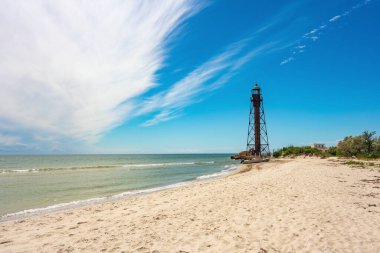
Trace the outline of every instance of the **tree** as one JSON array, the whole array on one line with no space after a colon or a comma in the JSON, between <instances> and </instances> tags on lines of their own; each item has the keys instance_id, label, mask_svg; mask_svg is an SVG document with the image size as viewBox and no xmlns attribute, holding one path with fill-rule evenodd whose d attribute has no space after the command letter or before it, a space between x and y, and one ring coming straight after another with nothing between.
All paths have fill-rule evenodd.
<instances>
[{"instance_id":1,"label":"tree","mask_svg":"<svg viewBox=\"0 0 380 253\"><path fill-rule=\"evenodd\" d=\"M365 130L361 136L363 139L366 149L366 153L370 153L373 152L373 145L376 140L375 137L376 132L374 131L372 132L366 131Z\"/></svg>"},{"instance_id":2,"label":"tree","mask_svg":"<svg viewBox=\"0 0 380 253\"><path fill-rule=\"evenodd\" d=\"M364 152L365 148L364 143L362 136L357 136L353 137L351 136L347 136L349 137L345 137L342 141L339 142L337 146L338 150L338 154L345 156L355 156L359 154Z\"/></svg>"},{"instance_id":3,"label":"tree","mask_svg":"<svg viewBox=\"0 0 380 253\"><path fill-rule=\"evenodd\" d=\"M353 137L351 136L347 136L349 137L345 137L341 142L340 140L337 146L338 150L338 154L340 155L347 156L352 156L353 154L350 147L352 145L350 145L353 140Z\"/></svg>"},{"instance_id":4,"label":"tree","mask_svg":"<svg viewBox=\"0 0 380 253\"><path fill-rule=\"evenodd\" d=\"M370 132L365 130L361 135L357 136L350 136L346 137L338 143L337 148L337 155L348 156L357 156L370 158L379 157L380 153L380 137L375 137L376 131Z\"/></svg>"}]
</instances>

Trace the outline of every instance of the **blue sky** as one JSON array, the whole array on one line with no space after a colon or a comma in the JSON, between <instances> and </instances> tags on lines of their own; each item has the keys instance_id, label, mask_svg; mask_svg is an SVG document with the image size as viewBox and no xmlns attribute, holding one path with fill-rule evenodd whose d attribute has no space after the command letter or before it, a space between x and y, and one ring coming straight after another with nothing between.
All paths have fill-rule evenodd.
<instances>
[{"instance_id":1,"label":"blue sky","mask_svg":"<svg viewBox=\"0 0 380 253\"><path fill-rule=\"evenodd\" d=\"M307 145L318 141L332 146L345 136L359 134L366 129L380 133L380 37L380 0L364 1L312 1L209 1L156 1L34 1L3 1L0 13L0 83L2 91L0 95L0 153L173 153L236 152L245 149L248 121L250 89L257 81L263 90L268 132L271 149L289 145Z\"/></svg>"}]
</instances>

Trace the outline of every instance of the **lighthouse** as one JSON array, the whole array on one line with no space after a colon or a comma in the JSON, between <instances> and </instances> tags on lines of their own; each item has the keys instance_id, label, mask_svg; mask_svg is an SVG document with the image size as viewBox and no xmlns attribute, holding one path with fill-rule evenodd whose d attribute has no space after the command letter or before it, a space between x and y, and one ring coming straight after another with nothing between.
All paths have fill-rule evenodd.
<instances>
[{"instance_id":1,"label":"lighthouse","mask_svg":"<svg viewBox=\"0 0 380 253\"><path fill-rule=\"evenodd\" d=\"M257 159L271 156L270 155L270 152L266 125L264 109L263 102L263 98L261 88L256 84L251 91L249 120L247 141L246 152L247 156L253 159Z\"/></svg>"}]
</instances>

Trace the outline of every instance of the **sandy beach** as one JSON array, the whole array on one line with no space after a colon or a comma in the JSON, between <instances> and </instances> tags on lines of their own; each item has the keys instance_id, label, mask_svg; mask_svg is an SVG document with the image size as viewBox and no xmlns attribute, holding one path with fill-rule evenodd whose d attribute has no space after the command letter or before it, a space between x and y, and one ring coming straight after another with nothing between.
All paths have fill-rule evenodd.
<instances>
[{"instance_id":1,"label":"sandy beach","mask_svg":"<svg viewBox=\"0 0 380 253\"><path fill-rule=\"evenodd\" d=\"M243 252L380 252L380 169L351 168L333 159L309 159L278 160L252 167L243 166L240 173L217 179L199 182L186 186L145 195L132 197L114 202L94 205L6 222L0 223L0 252Z\"/></svg>"}]
</instances>

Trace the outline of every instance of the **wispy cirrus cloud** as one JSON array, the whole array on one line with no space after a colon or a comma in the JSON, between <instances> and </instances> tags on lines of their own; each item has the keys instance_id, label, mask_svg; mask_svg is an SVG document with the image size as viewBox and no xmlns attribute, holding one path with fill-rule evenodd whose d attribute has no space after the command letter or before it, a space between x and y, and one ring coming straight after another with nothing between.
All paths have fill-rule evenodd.
<instances>
[{"instance_id":1,"label":"wispy cirrus cloud","mask_svg":"<svg viewBox=\"0 0 380 253\"><path fill-rule=\"evenodd\" d=\"M178 110L186 106L195 102L199 97L197 96L211 87L205 84L227 69L231 67L231 58L237 54L241 49L241 45L230 49L214 57L197 68L188 74L182 79L173 85L167 90L159 93L145 100L140 107L137 114L144 114L154 112L157 114L151 119L142 124L144 126L149 126L175 118L178 114Z\"/></svg>"},{"instance_id":2,"label":"wispy cirrus cloud","mask_svg":"<svg viewBox=\"0 0 380 253\"><path fill-rule=\"evenodd\" d=\"M0 15L0 78L1 82L0 103L0 124L6 132L16 134L32 132L41 136L53 136L59 138L69 138L85 141L95 141L105 132L122 123L130 112L131 106L126 101L142 94L156 84L155 72L162 67L167 51L165 47L177 27L201 8L197 1L184 0L130 1L68 1L64 0L52 1L16 1L6 0L1 2ZM9 143L16 140L3 137L0 142ZM41 141L35 137L36 142Z\"/></svg>"},{"instance_id":3,"label":"wispy cirrus cloud","mask_svg":"<svg viewBox=\"0 0 380 253\"><path fill-rule=\"evenodd\" d=\"M329 22L334 22L340 18L341 18L341 15L337 15L329 19Z\"/></svg>"},{"instance_id":4,"label":"wispy cirrus cloud","mask_svg":"<svg viewBox=\"0 0 380 253\"><path fill-rule=\"evenodd\" d=\"M282 65L286 64L294 60L294 57L288 57L288 58L284 60L279 64Z\"/></svg>"},{"instance_id":5,"label":"wispy cirrus cloud","mask_svg":"<svg viewBox=\"0 0 380 253\"><path fill-rule=\"evenodd\" d=\"M306 47L308 43L312 42L316 42L320 37L322 35L322 31L328 28L329 26L338 21L344 17L347 16L357 9L362 7L370 3L373 0L365 0L361 2L360 2L349 9L338 15L336 15L330 18L327 22L312 29L308 32L304 34L303 34L302 38L297 41L298 45L292 48L291 56L289 56L280 62L280 66L288 63L294 60L296 56L297 55L302 53L306 50L304 48Z\"/></svg>"},{"instance_id":6,"label":"wispy cirrus cloud","mask_svg":"<svg viewBox=\"0 0 380 253\"><path fill-rule=\"evenodd\" d=\"M192 104L202 101L212 91L220 87L230 80L236 73L238 69L248 62L254 57L270 51L279 43L275 42L268 42L250 49L245 48L251 39L247 38L230 45L221 53L213 57L201 65L174 84L167 90L146 99L141 104L138 114L154 113L153 117L142 124L142 126L150 126L176 118L182 114L182 109Z\"/></svg>"}]
</instances>

